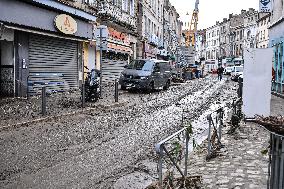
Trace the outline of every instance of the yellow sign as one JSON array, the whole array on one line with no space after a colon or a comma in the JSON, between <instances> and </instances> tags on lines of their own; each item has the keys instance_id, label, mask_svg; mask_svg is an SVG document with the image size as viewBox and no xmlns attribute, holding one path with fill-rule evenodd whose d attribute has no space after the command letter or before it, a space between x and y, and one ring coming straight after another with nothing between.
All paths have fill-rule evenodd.
<instances>
[{"instance_id":1,"label":"yellow sign","mask_svg":"<svg viewBox=\"0 0 284 189\"><path fill-rule=\"evenodd\" d=\"M77 22L70 16L65 14L61 14L55 17L55 25L58 30L65 34L72 34L76 33L77 29Z\"/></svg>"}]
</instances>

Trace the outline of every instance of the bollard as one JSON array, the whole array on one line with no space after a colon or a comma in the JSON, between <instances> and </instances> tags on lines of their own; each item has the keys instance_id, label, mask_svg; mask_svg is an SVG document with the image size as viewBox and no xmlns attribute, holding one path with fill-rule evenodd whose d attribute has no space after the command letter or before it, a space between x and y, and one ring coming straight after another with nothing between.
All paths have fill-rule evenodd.
<instances>
[{"instance_id":1,"label":"bollard","mask_svg":"<svg viewBox=\"0 0 284 189\"><path fill-rule=\"evenodd\" d=\"M46 115L46 86L43 86L42 89L42 115Z\"/></svg>"},{"instance_id":2,"label":"bollard","mask_svg":"<svg viewBox=\"0 0 284 189\"><path fill-rule=\"evenodd\" d=\"M119 80L115 79L115 102L118 102L118 81Z\"/></svg>"},{"instance_id":3,"label":"bollard","mask_svg":"<svg viewBox=\"0 0 284 189\"><path fill-rule=\"evenodd\" d=\"M86 84L82 83L82 108L86 107L85 106L85 85Z\"/></svg>"}]
</instances>

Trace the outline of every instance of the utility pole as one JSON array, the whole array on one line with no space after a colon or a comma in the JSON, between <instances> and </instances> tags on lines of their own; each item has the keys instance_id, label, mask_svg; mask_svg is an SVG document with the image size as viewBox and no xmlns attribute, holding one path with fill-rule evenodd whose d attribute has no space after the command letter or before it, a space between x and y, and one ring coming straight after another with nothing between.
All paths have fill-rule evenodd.
<instances>
[{"instance_id":1,"label":"utility pole","mask_svg":"<svg viewBox=\"0 0 284 189\"><path fill-rule=\"evenodd\" d=\"M102 98L102 74L103 76L102 71L102 29L104 28L100 27L100 98Z\"/></svg>"}]
</instances>

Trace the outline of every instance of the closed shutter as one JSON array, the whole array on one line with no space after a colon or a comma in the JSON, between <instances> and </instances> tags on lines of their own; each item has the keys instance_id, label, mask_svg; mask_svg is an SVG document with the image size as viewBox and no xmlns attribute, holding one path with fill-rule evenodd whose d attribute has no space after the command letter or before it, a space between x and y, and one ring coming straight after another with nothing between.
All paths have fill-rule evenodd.
<instances>
[{"instance_id":1,"label":"closed shutter","mask_svg":"<svg viewBox=\"0 0 284 189\"><path fill-rule=\"evenodd\" d=\"M102 67L103 81L106 82L112 82L116 79L119 79L121 73L124 69L124 67L127 63L127 61L116 60L104 59L101 61L103 62Z\"/></svg>"},{"instance_id":2,"label":"closed shutter","mask_svg":"<svg viewBox=\"0 0 284 189\"><path fill-rule=\"evenodd\" d=\"M29 61L30 59L29 67L29 94L33 94L38 93L43 83L47 86L47 91L54 92L65 91L71 89L78 88L78 66L77 62L78 56L78 45L76 41L60 39L60 38L47 37L38 35L30 35L29 46Z\"/></svg>"}]
</instances>

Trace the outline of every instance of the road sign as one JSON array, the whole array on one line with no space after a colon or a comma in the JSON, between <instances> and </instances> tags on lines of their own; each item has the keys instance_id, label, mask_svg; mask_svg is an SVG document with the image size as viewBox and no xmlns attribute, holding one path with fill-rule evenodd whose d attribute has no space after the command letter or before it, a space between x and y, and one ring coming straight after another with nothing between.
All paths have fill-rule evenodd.
<instances>
[{"instance_id":1,"label":"road sign","mask_svg":"<svg viewBox=\"0 0 284 189\"><path fill-rule=\"evenodd\" d=\"M271 0L260 0L259 5L259 12L271 12L271 6L272 8L271 4L272 4Z\"/></svg>"},{"instance_id":2,"label":"road sign","mask_svg":"<svg viewBox=\"0 0 284 189\"><path fill-rule=\"evenodd\" d=\"M104 38L108 38L109 34L107 26L101 25L97 27L95 31L95 38L97 39L101 37ZM100 36L100 28L102 31L102 36Z\"/></svg>"},{"instance_id":3,"label":"road sign","mask_svg":"<svg viewBox=\"0 0 284 189\"><path fill-rule=\"evenodd\" d=\"M107 42L109 34L107 26L101 25L97 27L95 31L95 35L96 43L97 48L102 48L102 50L107 50L107 48L108 42Z\"/></svg>"}]
</instances>

